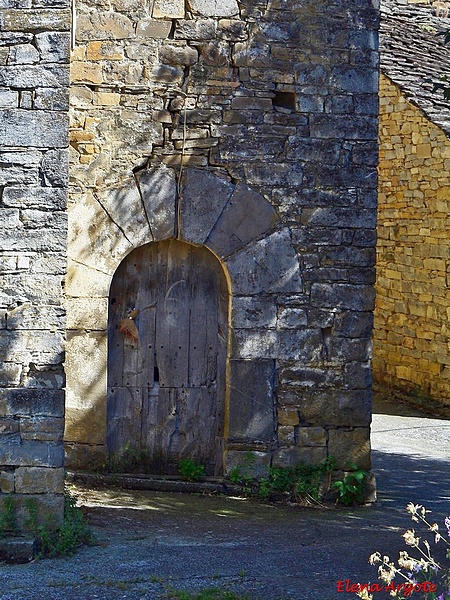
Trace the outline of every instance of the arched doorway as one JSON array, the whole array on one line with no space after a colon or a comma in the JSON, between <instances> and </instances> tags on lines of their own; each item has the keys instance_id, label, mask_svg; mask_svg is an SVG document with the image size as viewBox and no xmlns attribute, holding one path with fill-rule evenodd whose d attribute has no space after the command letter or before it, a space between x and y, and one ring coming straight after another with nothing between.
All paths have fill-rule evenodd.
<instances>
[{"instance_id":1,"label":"arched doorway","mask_svg":"<svg viewBox=\"0 0 450 600\"><path fill-rule=\"evenodd\" d=\"M138 470L156 474L176 474L179 461L184 458L194 459L204 465L208 475L221 475L223 471L223 437L228 318L228 290L224 272L218 260L208 249L172 239L147 244L132 251L120 264L113 278L109 295L108 350L107 446L109 458L125 468L138 457Z\"/></svg>"}]
</instances>

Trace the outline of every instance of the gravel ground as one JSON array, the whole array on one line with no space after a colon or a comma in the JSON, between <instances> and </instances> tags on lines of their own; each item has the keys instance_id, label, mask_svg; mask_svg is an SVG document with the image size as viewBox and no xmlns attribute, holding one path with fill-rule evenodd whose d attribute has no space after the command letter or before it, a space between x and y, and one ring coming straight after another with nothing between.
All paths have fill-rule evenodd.
<instances>
[{"instance_id":1,"label":"gravel ground","mask_svg":"<svg viewBox=\"0 0 450 600\"><path fill-rule=\"evenodd\" d=\"M400 406L380 403L375 408L373 424L373 469L377 479L379 501L375 506L352 509L307 509L296 506L270 505L237 498L109 489L93 489L79 485L75 492L98 541L95 546L83 548L71 558L35 561L29 564L0 566L0 600L73 600L154 599L171 598L170 589L197 590L214 586L246 594L256 600L337 600L357 597L350 592L338 592L337 581L349 579L351 583L377 581L375 569L367 564L367 558L375 549L396 559L398 550L405 549L400 534L412 524L404 509L407 502L424 504L433 511L432 517L440 523L450 511L450 422L442 419L430 418ZM375 600L384 600L388 593L375 593Z\"/></svg>"}]
</instances>

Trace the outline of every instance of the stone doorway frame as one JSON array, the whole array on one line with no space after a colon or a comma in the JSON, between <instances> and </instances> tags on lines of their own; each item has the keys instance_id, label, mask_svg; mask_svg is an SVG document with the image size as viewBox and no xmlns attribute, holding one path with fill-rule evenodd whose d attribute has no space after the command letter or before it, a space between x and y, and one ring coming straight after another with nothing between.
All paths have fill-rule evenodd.
<instances>
[{"instance_id":1,"label":"stone doorway frame","mask_svg":"<svg viewBox=\"0 0 450 600\"><path fill-rule=\"evenodd\" d=\"M269 461L276 442L276 426L275 386L277 358L288 358L289 349L284 349L276 331L277 296L301 292L303 287L298 258L292 242L289 228L281 226L277 211L261 194L242 183L232 183L227 175L219 170L185 168L179 178L175 170L164 166L140 170L117 188L85 193L84 200L73 207L69 214L68 273L66 289L67 324L66 373L67 377L66 412L66 464L67 468L86 469L104 463L106 458L107 304L112 278L121 261L134 249L149 242L173 238L209 249L217 257L225 272L230 292L228 372L228 426L225 431L226 467L234 462L233 453L240 455L247 449L260 449Z\"/></svg>"}]
</instances>

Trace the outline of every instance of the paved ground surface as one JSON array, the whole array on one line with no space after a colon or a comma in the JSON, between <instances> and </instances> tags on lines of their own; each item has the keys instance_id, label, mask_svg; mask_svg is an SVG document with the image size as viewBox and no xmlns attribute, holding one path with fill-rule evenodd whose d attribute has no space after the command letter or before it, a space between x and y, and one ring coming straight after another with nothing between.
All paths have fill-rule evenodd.
<instances>
[{"instance_id":1,"label":"paved ground surface","mask_svg":"<svg viewBox=\"0 0 450 600\"><path fill-rule=\"evenodd\" d=\"M373 469L377 478L379 503L371 508L322 510L301 508L293 506L265 505L242 499L152 492L100 491L79 488L78 493L100 545L82 549L76 556L66 559L38 561L29 564L0 566L0 600L82 600L149 599L168 598L168 588L192 590L209 587L232 589L260 600L337 600L357 597L350 593L337 591L337 581L348 579L353 582L377 581L374 568L367 565L367 557L376 550L396 558L399 549L405 549L400 534L412 524L404 509L408 502L424 504L433 511L433 518L440 523L450 511L450 421L426 417L401 405L379 402L375 407L373 426ZM389 596L383 592L375 594L376 600L383 600Z\"/></svg>"}]
</instances>

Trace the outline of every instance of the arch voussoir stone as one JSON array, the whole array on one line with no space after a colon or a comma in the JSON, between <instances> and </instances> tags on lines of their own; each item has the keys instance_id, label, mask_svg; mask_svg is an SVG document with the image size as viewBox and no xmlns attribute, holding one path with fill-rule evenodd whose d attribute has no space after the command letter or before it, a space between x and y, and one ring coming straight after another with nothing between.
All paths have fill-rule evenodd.
<instances>
[{"instance_id":1,"label":"arch voussoir stone","mask_svg":"<svg viewBox=\"0 0 450 600\"><path fill-rule=\"evenodd\" d=\"M221 257L225 258L254 240L259 238L274 227L279 219L276 211L270 203L260 194L244 184L238 184L235 188L233 194L206 240L205 245Z\"/></svg>"},{"instance_id":2,"label":"arch voussoir stone","mask_svg":"<svg viewBox=\"0 0 450 600\"><path fill-rule=\"evenodd\" d=\"M136 173L136 179L153 236L154 241L161 241L168 238L175 237L176 233L176 208L177 186L175 170L162 166L143 170Z\"/></svg>"},{"instance_id":3,"label":"arch voussoir stone","mask_svg":"<svg viewBox=\"0 0 450 600\"><path fill-rule=\"evenodd\" d=\"M286 292L299 293L303 288L301 274L297 255L293 246L288 228L284 228L246 247L229 258L225 262L232 284L232 290L234 295L250 295L264 293L275 293Z\"/></svg>"},{"instance_id":4,"label":"arch voussoir stone","mask_svg":"<svg viewBox=\"0 0 450 600\"><path fill-rule=\"evenodd\" d=\"M233 193L235 188L234 184L219 177L210 171L192 168L188 168L183 171L181 180L179 238L185 241L196 244L204 244L214 226L218 220Z\"/></svg>"},{"instance_id":5,"label":"arch voussoir stone","mask_svg":"<svg viewBox=\"0 0 450 600\"><path fill-rule=\"evenodd\" d=\"M121 185L116 187L97 191L95 195L100 203L111 218L122 231L129 241L136 247L154 240L143 204L140 192L134 177L128 179L121 182Z\"/></svg>"}]
</instances>

